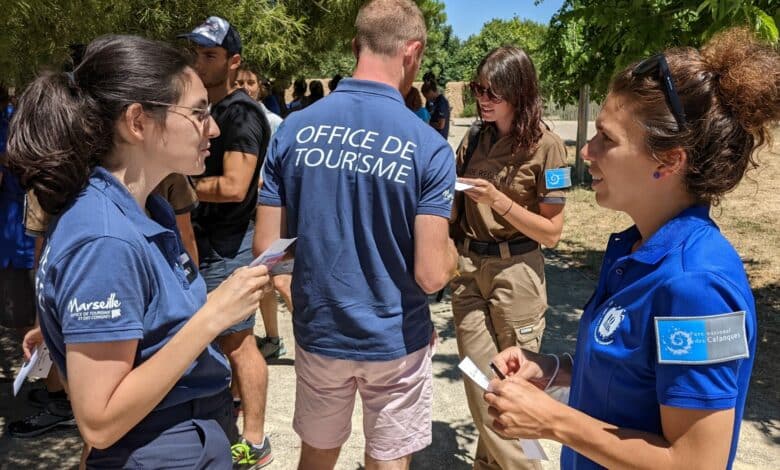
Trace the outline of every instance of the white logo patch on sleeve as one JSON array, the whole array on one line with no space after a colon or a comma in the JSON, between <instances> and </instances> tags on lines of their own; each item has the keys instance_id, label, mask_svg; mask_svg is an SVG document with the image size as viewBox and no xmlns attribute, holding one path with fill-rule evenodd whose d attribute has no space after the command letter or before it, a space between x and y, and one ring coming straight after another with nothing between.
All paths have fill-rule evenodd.
<instances>
[{"instance_id":1,"label":"white logo patch on sleeve","mask_svg":"<svg viewBox=\"0 0 780 470\"><path fill-rule=\"evenodd\" d=\"M117 318L121 316L121 303L117 298L116 292L112 292L107 299L87 302L81 302L75 297L70 300L67 305L67 309L72 318L79 321L88 320L101 320Z\"/></svg>"}]
</instances>

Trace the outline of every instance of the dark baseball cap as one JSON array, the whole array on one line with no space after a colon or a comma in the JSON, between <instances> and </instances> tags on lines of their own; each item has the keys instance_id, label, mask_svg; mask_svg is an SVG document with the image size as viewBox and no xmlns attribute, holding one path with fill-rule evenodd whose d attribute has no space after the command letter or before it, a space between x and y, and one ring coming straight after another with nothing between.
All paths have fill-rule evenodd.
<instances>
[{"instance_id":1,"label":"dark baseball cap","mask_svg":"<svg viewBox=\"0 0 780 470\"><path fill-rule=\"evenodd\" d=\"M242 49L241 39L236 29L231 26L227 20L217 16L211 16L191 32L177 36L176 38L187 39L203 47L221 47L227 50L228 54L240 54Z\"/></svg>"}]
</instances>

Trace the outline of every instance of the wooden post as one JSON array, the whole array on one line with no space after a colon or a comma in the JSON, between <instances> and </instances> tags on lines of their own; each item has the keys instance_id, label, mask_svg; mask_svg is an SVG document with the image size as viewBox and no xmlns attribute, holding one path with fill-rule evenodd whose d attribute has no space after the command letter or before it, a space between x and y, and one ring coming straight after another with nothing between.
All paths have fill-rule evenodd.
<instances>
[{"instance_id":1,"label":"wooden post","mask_svg":"<svg viewBox=\"0 0 780 470\"><path fill-rule=\"evenodd\" d=\"M578 109L578 121L576 145L576 152L574 184L585 185L585 165L580 155L580 151L587 141L587 135L589 111L589 85L583 85L580 90Z\"/></svg>"}]
</instances>

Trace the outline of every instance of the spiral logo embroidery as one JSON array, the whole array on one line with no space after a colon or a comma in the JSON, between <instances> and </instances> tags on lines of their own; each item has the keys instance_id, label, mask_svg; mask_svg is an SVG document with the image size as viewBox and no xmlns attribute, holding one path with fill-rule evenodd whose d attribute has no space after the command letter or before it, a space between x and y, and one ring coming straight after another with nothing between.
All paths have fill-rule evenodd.
<instances>
[{"instance_id":1,"label":"spiral logo embroidery","mask_svg":"<svg viewBox=\"0 0 780 470\"><path fill-rule=\"evenodd\" d=\"M666 349L671 353L675 355L684 355L689 353L693 346L693 336L688 332L680 330L676 330L669 337L669 344L667 344Z\"/></svg>"}]
</instances>

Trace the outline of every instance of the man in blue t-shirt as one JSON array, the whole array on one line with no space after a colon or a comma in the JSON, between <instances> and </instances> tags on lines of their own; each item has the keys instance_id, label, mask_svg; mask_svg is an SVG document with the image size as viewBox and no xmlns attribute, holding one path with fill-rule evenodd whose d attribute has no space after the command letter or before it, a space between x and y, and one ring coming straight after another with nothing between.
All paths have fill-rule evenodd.
<instances>
[{"instance_id":1,"label":"man in blue t-shirt","mask_svg":"<svg viewBox=\"0 0 780 470\"><path fill-rule=\"evenodd\" d=\"M410 0L375 0L363 6L358 14L353 49L358 61L352 79L346 79L327 97L286 118L270 145L260 196L255 252L263 250L279 237L297 237L292 292L293 296L297 383L294 428L303 441L300 468L332 468L349 435L356 390L363 402L366 467L407 468L412 454L431 443L431 364L433 329L426 295L442 288L454 272L457 254L447 232L455 181L454 156L446 141L405 107L404 98L419 68L426 38L425 22L419 9Z\"/></svg>"}]
</instances>

